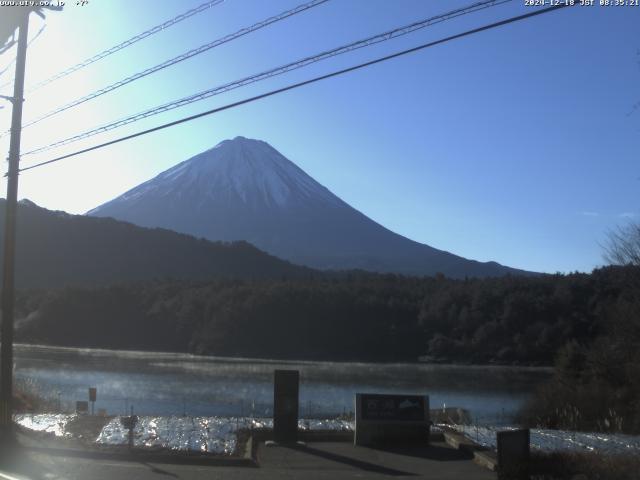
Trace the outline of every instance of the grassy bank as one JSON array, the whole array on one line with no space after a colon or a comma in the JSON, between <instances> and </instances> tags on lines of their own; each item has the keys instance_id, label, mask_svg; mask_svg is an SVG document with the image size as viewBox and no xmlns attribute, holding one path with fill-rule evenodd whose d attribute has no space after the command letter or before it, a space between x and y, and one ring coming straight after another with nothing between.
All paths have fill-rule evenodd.
<instances>
[{"instance_id":1,"label":"grassy bank","mask_svg":"<svg viewBox=\"0 0 640 480\"><path fill-rule=\"evenodd\" d=\"M563 479L582 480L638 480L640 473L640 456L626 455L605 455L594 453L578 453L560 452L544 454L540 453L532 454L530 470L532 480L559 480Z\"/></svg>"},{"instance_id":2,"label":"grassy bank","mask_svg":"<svg viewBox=\"0 0 640 480\"><path fill-rule=\"evenodd\" d=\"M546 385L541 387L521 413L521 421L530 426L588 431L640 434L640 287L618 298L601 320L603 333L593 341L585 344L571 342L562 349L556 359L553 379Z\"/></svg>"},{"instance_id":3,"label":"grassy bank","mask_svg":"<svg viewBox=\"0 0 640 480\"><path fill-rule=\"evenodd\" d=\"M22 413L39 412L49 410L50 404L45 400L31 393L22 391L15 391L13 398L13 403L14 411L18 413Z\"/></svg>"},{"instance_id":4,"label":"grassy bank","mask_svg":"<svg viewBox=\"0 0 640 480\"><path fill-rule=\"evenodd\" d=\"M13 388L13 410L17 413L28 413L49 412L56 411L58 407L57 403L46 397L38 387L36 383L27 381L15 381Z\"/></svg>"}]
</instances>

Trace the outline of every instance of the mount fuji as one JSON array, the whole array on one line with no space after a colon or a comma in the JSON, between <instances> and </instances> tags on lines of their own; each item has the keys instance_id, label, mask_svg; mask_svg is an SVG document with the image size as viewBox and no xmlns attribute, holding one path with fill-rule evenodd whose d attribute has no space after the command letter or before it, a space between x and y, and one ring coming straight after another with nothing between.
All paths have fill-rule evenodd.
<instances>
[{"instance_id":1,"label":"mount fuji","mask_svg":"<svg viewBox=\"0 0 640 480\"><path fill-rule=\"evenodd\" d=\"M89 216L110 217L146 227L160 227L208 239L225 241L244 240L267 252L295 263L326 270L360 269L381 272L391 272L414 275L433 275L439 272L453 278L495 276L530 273L489 262L473 261L411 240L385 228L344 202L264 141L237 137L225 141L165 171L114 199L88 212Z\"/></svg>"}]
</instances>

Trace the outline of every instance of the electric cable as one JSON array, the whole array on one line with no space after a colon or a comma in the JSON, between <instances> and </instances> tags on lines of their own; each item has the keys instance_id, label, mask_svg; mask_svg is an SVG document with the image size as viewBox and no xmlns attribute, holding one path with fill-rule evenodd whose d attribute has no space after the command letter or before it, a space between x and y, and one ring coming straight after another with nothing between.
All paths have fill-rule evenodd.
<instances>
[{"instance_id":1,"label":"electric cable","mask_svg":"<svg viewBox=\"0 0 640 480\"><path fill-rule=\"evenodd\" d=\"M332 57L399 37L434 24L438 23L483 9L512 1L513 0L486 0L477 3L426 19L354 42L256 74L199 92L129 116L55 142L48 145L36 148L23 153L23 156L32 155L65 145L136 122L140 120L227 92L231 90L289 72Z\"/></svg>"},{"instance_id":2,"label":"electric cable","mask_svg":"<svg viewBox=\"0 0 640 480\"><path fill-rule=\"evenodd\" d=\"M31 46L34 41L42 34L46 27L46 24L43 24L34 37L28 42L27 47ZM7 72L16 62L15 56L0 72L0 76ZM12 83L13 79L0 85L0 89Z\"/></svg>"},{"instance_id":3,"label":"electric cable","mask_svg":"<svg viewBox=\"0 0 640 480\"><path fill-rule=\"evenodd\" d=\"M89 58L58 73L28 88L27 93L33 92L38 89L87 66L111 55L140 41L148 37L158 33L183 21L191 17L207 10L224 2L226 0L211 0L184 12L170 19L128 39Z\"/></svg>"},{"instance_id":4,"label":"electric cable","mask_svg":"<svg viewBox=\"0 0 640 480\"><path fill-rule=\"evenodd\" d=\"M122 137L45 161L20 169L19 173L57 162L75 156L148 134L177 125L233 108L301 87L367 67L409 54L457 39L544 14L573 5L565 3L541 9L469 30L450 36L362 63L280 88L203 112Z\"/></svg>"},{"instance_id":5,"label":"electric cable","mask_svg":"<svg viewBox=\"0 0 640 480\"><path fill-rule=\"evenodd\" d=\"M142 78L200 54L238 38L277 22L320 5L330 0L312 0L294 8L268 18L248 27L246 27L231 34L200 46L159 64L136 73L132 75L57 108L35 119L24 124L22 127L24 129L62 112L108 93ZM4 132L0 137L5 135L9 132Z\"/></svg>"}]
</instances>

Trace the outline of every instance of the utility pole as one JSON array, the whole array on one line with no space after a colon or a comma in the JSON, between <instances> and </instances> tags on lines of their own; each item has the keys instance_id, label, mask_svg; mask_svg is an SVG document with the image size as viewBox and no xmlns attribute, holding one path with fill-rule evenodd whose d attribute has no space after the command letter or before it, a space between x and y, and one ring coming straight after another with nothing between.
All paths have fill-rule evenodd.
<instances>
[{"instance_id":1,"label":"utility pole","mask_svg":"<svg viewBox=\"0 0 640 480\"><path fill-rule=\"evenodd\" d=\"M29 15L30 11L26 9L20 18L14 88L14 95L12 99L12 118L7 180L7 195L5 211L4 252L2 294L1 303L2 321L0 332L0 430L3 434L9 434L12 430L13 364L14 308L16 221L18 182L23 101Z\"/></svg>"}]
</instances>

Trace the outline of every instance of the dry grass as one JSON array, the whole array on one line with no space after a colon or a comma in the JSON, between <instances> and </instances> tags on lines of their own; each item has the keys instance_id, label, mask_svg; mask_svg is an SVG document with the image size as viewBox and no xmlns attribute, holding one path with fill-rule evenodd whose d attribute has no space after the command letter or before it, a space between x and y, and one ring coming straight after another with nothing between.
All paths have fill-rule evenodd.
<instances>
[{"instance_id":1,"label":"dry grass","mask_svg":"<svg viewBox=\"0 0 640 480\"><path fill-rule=\"evenodd\" d=\"M43 394L43 390L34 382L30 381L15 381L13 391L13 412L22 413L53 412L58 410L58 404L51 399L51 395Z\"/></svg>"},{"instance_id":2,"label":"dry grass","mask_svg":"<svg viewBox=\"0 0 640 480\"><path fill-rule=\"evenodd\" d=\"M562 479L579 480L638 480L640 476L640 455L608 455L593 453L582 453L556 452L554 453L532 453L530 471L532 480L558 480Z\"/></svg>"},{"instance_id":3,"label":"dry grass","mask_svg":"<svg viewBox=\"0 0 640 480\"><path fill-rule=\"evenodd\" d=\"M46 410L47 403L40 398L28 392L16 391L13 397L13 407L15 412L22 413L28 413Z\"/></svg>"}]
</instances>

